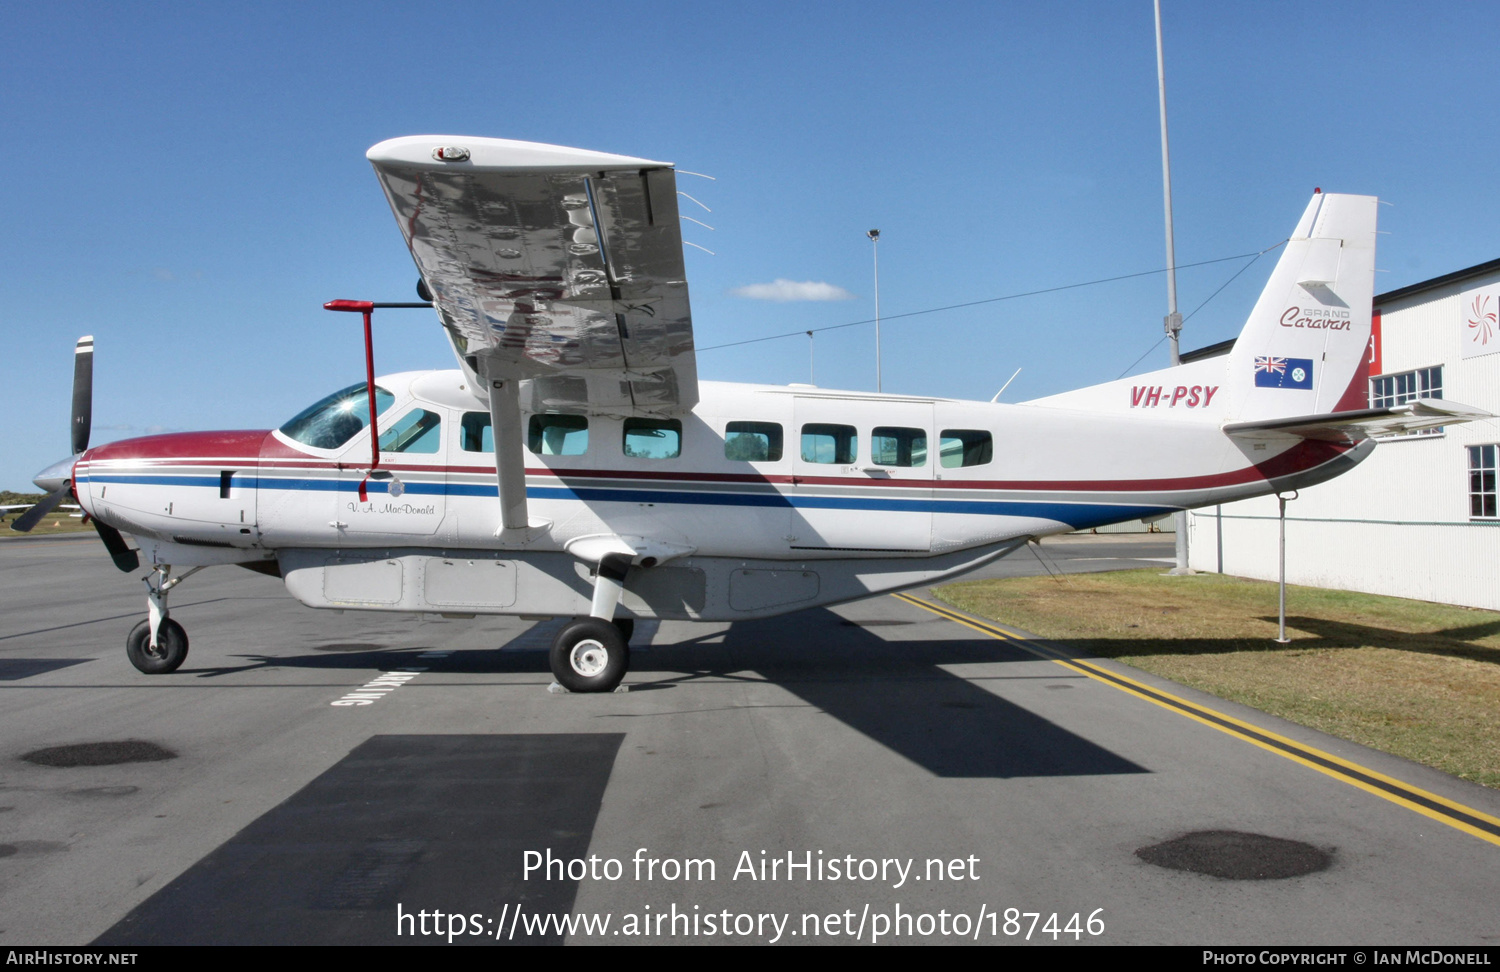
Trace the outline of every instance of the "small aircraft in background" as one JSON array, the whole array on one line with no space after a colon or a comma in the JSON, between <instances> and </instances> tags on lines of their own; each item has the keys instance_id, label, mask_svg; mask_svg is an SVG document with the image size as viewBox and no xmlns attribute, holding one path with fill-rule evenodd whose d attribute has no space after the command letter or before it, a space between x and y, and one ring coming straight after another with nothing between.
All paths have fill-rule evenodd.
<instances>
[{"instance_id":1,"label":"small aircraft in background","mask_svg":"<svg viewBox=\"0 0 1500 972\"><path fill-rule=\"evenodd\" d=\"M1350 469L1374 448L1373 435L1489 416L1446 400L1369 409L1367 380L1376 220L1375 197L1314 193L1230 354L1015 405L789 386L698 381L672 165L538 143L450 136L413 136L379 143L367 152L460 367L375 377L368 342L371 301L331 301L327 307L366 315L366 379L319 400L276 430L164 434L88 447L92 339L78 342L72 454L35 478L50 495L15 525L26 530L66 497L75 495L122 571L149 565L147 615L127 637L128 657L143 673L173 672L189 650L185 630L167 614L168 591L204 566L235 564L283 578L290 594L312 608L572 618L556 635L549 658L556 680L571 691L613 691L626 674L634 619L729 621L765 617L933 583L973 570L1039 537L1313 485Z\"/></svg>"},{"instance_id":2,"label":"small aircraft in background","mask_svg":"<svg viewBox=\"0 0 1500 972\"><path fill-rule=\"evenodd\" d=\"M5 516L11 513L28 510L35 506L35 503L12 505L0 505L0 523L4 522ZM69 517L76 519L82 518L83 515L79 506L70 504L57 506L50 508L66 511L79 511L68 513Z\"/></svg>"}]
</instances>

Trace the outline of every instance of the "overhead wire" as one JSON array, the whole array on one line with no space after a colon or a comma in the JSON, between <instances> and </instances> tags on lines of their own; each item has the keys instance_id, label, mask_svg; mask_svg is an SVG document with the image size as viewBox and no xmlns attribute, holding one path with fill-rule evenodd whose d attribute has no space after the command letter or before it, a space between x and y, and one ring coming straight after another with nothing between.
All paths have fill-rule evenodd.
<instances>
[{"instance_id":1,"label":"overhead wire","mask_svg":"<svg viewBox=\"0 0 1500 972\"><path fill-rule=\"evenodd\" d=\"M906 318L1053 293L1158 274L1166 272L1166 268L1150 270L1024 292L896 314L882 316L882 321ZM702 352L792 337L806 336L810 330L805 329L697 348L696 352ZM1177 269L1185 269L1252 257L1256 258L1284 244L1285 240L1255 253L1246 253L1187 264L1179 264ZM813 328L812 332L828 331L875 323L875 318ZM1239 273L1254 263L1253 259Z\"/></svg>"},{"instance_id":2,"label":"overhead wire","mask_svg":"<svg viewBox=\"0 0 1500 972\"><path fill-rule=\"evenodd\" d=\"M1191 319L1194 315L1215 298L1236 279L1247 270L1263 255L1285 244L1288 240L1284 240L1257 253L1243 266L1238 270L1183 319L1183 323ZM1164 335L1149 348L1120 374L1116 380L1125 377L1143 360L1153 352L1166 340L1168 336Z\"/></svg>"}]
</instances>

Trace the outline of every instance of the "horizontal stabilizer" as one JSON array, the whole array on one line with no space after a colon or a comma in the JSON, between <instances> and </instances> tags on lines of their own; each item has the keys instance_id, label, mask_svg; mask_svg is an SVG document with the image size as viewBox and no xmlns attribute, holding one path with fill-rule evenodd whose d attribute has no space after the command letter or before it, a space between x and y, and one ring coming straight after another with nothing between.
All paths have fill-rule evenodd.
<instances>
[{"instance_id":1,"label":"horizontal stabilizer","mask_svg":"<svg viewBox=\"0 0 1500 972\"><path fill-rule=\"evenodd\" d=\"M1335 441L1357 440L1375 436L1394 434L1494 417L1492 413L1458 403L1436 399L1422 399L1409 403L1388 407L1288 417L1263 421L1228 423L1223 428L1224 433L1241 438L1264 438L1271 435Z\"/></svg>"}]
</instances>

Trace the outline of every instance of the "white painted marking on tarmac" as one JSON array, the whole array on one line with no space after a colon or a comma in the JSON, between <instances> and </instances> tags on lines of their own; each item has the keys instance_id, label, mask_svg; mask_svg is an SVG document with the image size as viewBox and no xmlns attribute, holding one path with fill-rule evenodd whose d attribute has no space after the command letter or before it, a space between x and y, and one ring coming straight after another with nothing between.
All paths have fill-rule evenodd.
<instances>
[{"instance_id":1,"label":"white painted marking on tarmac","mask_svg":"<svg viewBox=\"0 0 1500 972\"><path fill-rule=\"evenodd\" d=\"M425 667L412 666L381 674L375 678L340 698L332 701L330 705L337 707L353 707L370 705L404 685L420 673L429 670Z\"/></svg>"}]
</instances>

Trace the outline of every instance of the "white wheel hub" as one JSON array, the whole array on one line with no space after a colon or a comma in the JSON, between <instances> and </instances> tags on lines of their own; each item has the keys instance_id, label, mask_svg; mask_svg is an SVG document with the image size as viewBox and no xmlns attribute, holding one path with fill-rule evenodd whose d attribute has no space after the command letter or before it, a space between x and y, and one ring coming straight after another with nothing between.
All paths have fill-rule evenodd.
<instances>
[{"instance_id":1,"label":"white wheel hub","mask_svg":"<svg viewBox=\"0 0 1500 972\"><path fill-rule=\"evenodd\" d=\"M584 639L573 647L569 656L570 665L577 674L586 677L598 676L608 665L609 653L607 647L596 639Z\"/></svg>"}]
</instances>

